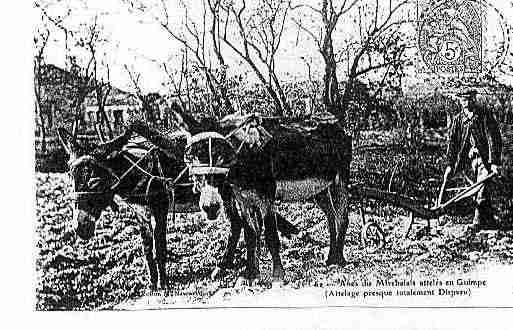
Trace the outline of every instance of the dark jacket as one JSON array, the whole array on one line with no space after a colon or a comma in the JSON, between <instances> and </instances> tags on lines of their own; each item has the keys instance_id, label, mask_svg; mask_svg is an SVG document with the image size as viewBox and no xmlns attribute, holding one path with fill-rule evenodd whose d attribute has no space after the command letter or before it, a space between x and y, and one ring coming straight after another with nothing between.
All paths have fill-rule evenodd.
<instances>
[{"instance_id":1,"label":"dark jacket","mask_svg":"<svg viewBox=\"0 0 513 330\"><path fill-rule=\"evenodd\" d=\"M491 112L475 105L477 108L472 119L467 119L463 111L454 118L450 131L449 138L449 143L446 156L447 164L445 165L453 167L453 173L457 172L465 168L468 163L468 155L471 145L470 139L472 134L475 140L477 148L485 166L489 170L491 164L501 165L502 141L497 122Z\"/></svg>"}]
</instances>

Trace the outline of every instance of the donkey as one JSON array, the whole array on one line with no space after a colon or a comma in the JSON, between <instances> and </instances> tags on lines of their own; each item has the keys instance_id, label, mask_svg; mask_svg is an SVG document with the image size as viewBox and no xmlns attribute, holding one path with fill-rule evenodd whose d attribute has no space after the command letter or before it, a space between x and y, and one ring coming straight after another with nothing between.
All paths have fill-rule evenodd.
<instances>
[{"instance_id":1,"label":"donkey","mask_svg":"<svg viewBox=\"0 0 513 330\"><path fill-rule=\"evenodd\" d=\"M348 223L348 197L349 168L352 156L351 138L336 124L319 124L317 128L309 131L280 125L272 127L268 125L271 134L253 118L230 115L221 121L221 130L231 130L229 141L238 151L236 163L231 166L225 182L218 187L212 186L209 180L205 180L200 188L200 208L207 208L218 200L222 200L226 197L225 188L230 188L237 203L244 206L241 211L243 217L255 220L248 230L248 258L247 281L253 281L260 276L256 252L259 248L259 236L265 226L265 236L273 261L273 283L283 281L284 273L279 254L280 243L277 232L277 225L273 210L275 201L301 201L313 199L326 215L328 220L330 236L330 247L327 261L328 265L344 265L346 261L343 254L343 250Z\"/></svg>"},{"instance_id":2,"label":"donkey","mask_svg":"<svg viewBox=\"0 0 513 330\"><path fill-rule=\"evenodd\" d=\"M155 221L153 231L149 224L141 223L141 234L144 252L148 267L152 290L157 289L158 283L163 290L169 286L165 267L167 250L166 236L167 228L167 219L170 203L175 206L175 212L197 212L198 198L186 184L187 178L182 171L185 167L183 156L186 139L168 137L142 123L134 122L122 135L110 141L87 148L78 144L76 140L76 133L71 134L62 128L58 129L59 139L70 157L69 164L75 197L73 216L75 231L81 239L90 239L94 234L96 222L107 207L117 210L117 206L114 200L114 195L119 195L128 202L149 207ZM232 226L226 249L221 261L213 272L213 277L225 269L232 267L236 247L242 226L239 215L230 195L227 195L225 206L225 212ZM143 153L137 153L126 147L134 132L150 140L154 144L138 147L146 149ZM297 229L281 217L278 217L280 231L286 236L297 233ZM167 181L162 178L173 178L172 187L172 196ZM152 250L155 245L155 256Z\"/></svg>"}]
</instances>

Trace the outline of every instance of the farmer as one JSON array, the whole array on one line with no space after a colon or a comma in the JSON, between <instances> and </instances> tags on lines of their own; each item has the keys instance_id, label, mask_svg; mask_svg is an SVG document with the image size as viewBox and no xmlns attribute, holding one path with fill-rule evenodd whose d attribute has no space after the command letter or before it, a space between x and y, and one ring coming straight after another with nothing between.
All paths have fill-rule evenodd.
<instances>
[{"instance_id":1,"label":"farmer","mask_svg":"<svg viewBox=\"0 0 513 330\"><path fill-rule=\"evenodd\" d=\"M500 173L502 142L497 122L492 113L476 103L476 97L477 91L473 89L467 89L457 95L463 110L454 118L450 131L449 142L446 157L447 165L437 204L441 204L447 180L451 175L470 169L476 182L486 177L493 172L496 176ZM494 218L489 193L489 179L480 186L476 196L476 207L472 227L476 231L484 229L497 229L497 224Z\"/></svg>"}]
</instances>

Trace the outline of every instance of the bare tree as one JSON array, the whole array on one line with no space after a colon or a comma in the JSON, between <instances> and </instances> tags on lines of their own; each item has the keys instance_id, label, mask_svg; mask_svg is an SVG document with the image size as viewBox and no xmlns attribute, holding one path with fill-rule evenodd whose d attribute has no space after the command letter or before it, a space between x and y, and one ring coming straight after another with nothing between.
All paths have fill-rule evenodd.
<instances>
[{"instance_id":1,"label":"bare tree","mask_svg":"<svg viewBox=\"0 0 513 330\"><path fill-rule=\"evenodd\" d=\"M159 103L161 98L158 93L147 93L143 92L140 82L141 74L134 69L125 64L124 67L128 75L133 87L135 91L134 95L138 98L141 103L141 109L144 120L150 125L155 126L158 124L158 119L160 119L160 105Z\"/></svg>"},{"instance_id":2,"label":"bare tree","mask_svg":"<svg viewBox=\"0 0 513 330\"><path fill-rule=\"evenodd\" d=\"M104 35L104 28L99 21L99 15L97 14L82 22L77 26L76 22L67 20L75 9L70 1L57 1L53 2L41 0L35 3L35 7L39 9L43 18L42 22L53 28L64 36L64 49L68 73L63 82L70 90L68 97L71 101L70 109L73 119L72 130L74 135L78 134L78 129L83 117L84 101L94 91L99 108L96 129L101 133L104 123L107 127L108 133L112 138L112 129L105 113L105 106L111 87L109 82L110 74L106 58L106 52L101 48L108 43ZM50 9L57 9L65 14L55 15L50 13ZM39 64L44 49L35 57ZM35 84L36 89L40 89L39 84ZM36 99L40 93L40 90L36 94ZM79 10L88 9L84 7ZM99 134L101 139L103 134Z\"/></svg>"},{"instance_id":3,"label":"bare tree","mask_svg":"<svg viewBox=\"0 0 513 330\"><path fill-rule=\"evenodd\" d=\"M36 50L34 60L34 85L35 107L36 114L39 121L39 125L41 141L41 150L44 154L47 148L46 143L47 134L46 127L46 122L44 114L44 110L42 90L43 64L44 66L44 52L50 36L50 32L48 28L44 27L35 32L34 43Z\"/></svg>"},{"instance_id":4,"label":"bare tree","mask_svg":"<svg viewBox=\"0 0 513 330\"><path fill-rule=\"evenodd\" d=\"M383 5L384 1L375 0L374 4L368 3L358 6L358 25L359 31L358 36L353 43L355 52L353 57L349 59L348 64L347 81L341 104L344 109L346 109L351 98L355 81L360 77L372 72L380 70L385 70L381 81L383 82L393 69L397 70L404 64L406 60L404 56L407 48L413 47L401 32L401 27L405 24L413 22L411 19L402 15L397 15L411 0L390 1L385 5Z\"/></svg>"},{"instance_id":5,"label":"bare tree","mask_svg":"<svg viewBox=\"0 0 513 330\"><path fill-rule=\"evenodd\" d=\"M318 80L314 78L312 70L312 58L301 57L301 59L305 65L307 69L308 88L309 88L308 94L311 112L310 115L313 115L316 109L319 108L318 100L318 96L320 88L320 84Z\"/></svg>"},{"instance_id":6,"label":"bare tree","mask_svg":"<svg viewBox=\"0 0 513 330\"><path fill-rule=\"evenodd\" d=\"M102 57L101 50L103 44L107 42L106 38L102 34L103 28L100 24L98 15L94 15L91 25L86 25L86 38L81 38L78 44L79 47L85 48L87 55L90 59L91 67L91 71L82 72L86 79L90 75L90 82L89 91L84 85L84 92L87 92L86 97L90 92L94 92L95 97L98 109L96 118L95 129L100 139L104 141L104 130L106 128L109 139L113 139L113 132L111 124L105 110L105 107L112 88L110 81L110 68L105 52Z\"/></svg>"},{"instance_id":7,"label":"bare tree","mask_svg":"<svg viewBox=\"0 0 513 330\"><path fill-rule=\"evenodd\" d=\"M56 32L62 32L64 36L66 48L68 45L68 37L70 33L63 25L64 20L69 17L71 12L69 8L65 8L64 13L59 15L49 15L48 9L54 7L55 3L51 1L38 0L34 2L34 6L39 12L40 19L36 27L33 39L35 50L33 65L34 73L34 85L35 109L41 141L41 151L45 152L47 148L47 137L53 121L53 108L51 104L47 104L47 97L43 87L45 83L44 79L50 79L47 70L45 70L46 63L45 58L45 53L51 37Z\"/></svg>"},{"instance_id":8,"label":"bare tree","mask_svg":"<svg viewBox=\"0 0 513 330\"><path fill-rule=\"evenodd\" d=\"M75 45L76 55L72 54L68 55L68 67L74 82L74 95L72 105L72 111L74 115L73 130L74 137L77 134L80 123L83 118L83 108L85 100L90 93L97 90L98 68L97 50L98 44L102 41L101 32L101 28L98 22L98 16L94 16L91 23L85 23L81 24L82 30L75 33ZM101 114L102 117L107 115Z\"/></svg>"},{"instance_id":9,"label":"bare tree","mask_svg":"<svg viewBox=\"0 0 513 330\"><path fill-rule=\"evenodd\" d=\"M41 147L43 152L46 150L47 124L44 118L45 112L52 111L52 106L47 101L48 95L42 95L47 94L43 89L43 85L47 83L44 79L52 79L48 71L45 67L45 57L44 55L50 39L51 31L55 30L61 33L64 37L65 50L67 58L70 58L69 54L70 48L69 39L73 37L74 33L70 29L66 27L64 22L71 14L71 9L67 6L61 6L65 13L60 15L50 14L49 11L59 4L51 1L45 1L41 0L34 2L34 5L39 11L41 19L34 38L36 52L34 60L34 84L36 103L36 112L38 116L40 124L40 130L42 141ZM77 125L74 122L73 127L74 134L76 134ZM69 79L64 83L72 84L74 79ZM54 114L46 114L51 116Z\"/></svg>"},{"instance_id":10,"label":"bare tree","mask_svg":"<svg viewBox=\"0 0 513 330\"><path fill-rule=\"evenodd\" d=\"M189 8L183 0L179 2L183 10L182 21L180 25L170 20L168 4L163 0L158 1L128 0L122 0L128 7L131 11L145 16L149 16L152 21L157 23L168 35L171 39L180 43L187 50L187 54L190 54L189 60L194 60L195 64L204 74L206 85L212 99L213 106L223 106L227 109L233 109L231 102L226 86L226 64L221 49L219 39L219 17L216 16L219 11L220 0L202 0L202 8L201 17L198 22L191 16ZM217 65L210 56L213 51Z\"/></svg>"},{"instance_id":11,"label":"bare tree","mask_svg":"<svg viewBox=\"0 0 513 330\"><path fill-rule=\"evenodd\" d=\"M188 52L187 48L184 48L181 55L180 61L180 65L179 69L172 70L167 63L162 63L161 65L165 72L168 77L168 80L170 85L170 89L174 95L178 98L180 105L183 109L192 109L192 101L190 93L189 82L189 69Z\"/></svg>"},{"instance_id":12,"label":"bare tree","mask_svg":"<svg viewBox=\"0 0 513 330\"><path fill-rule=\"evenodd\" d=\"M285 25L291 7L290 0L259 0L255 8L251 10L244 0L233 1L221 6L225 16L219 21L224 24L222 35L222 40L233 51L248 65L259 80L265 87L275 106L277 114L281 115L291 112L284 92L276 73L276 57L280 46ZM235 31L230 31L233 26Z\"/></svg>"},{"instance_id":13,"label":"bare tree","mask_svg":"<svg viewBox=\"0 0 513 330\"><path fill-rule=\"evenodd\" d=\"M293 19L297 26L305 32L313 39L324 61L323 94L323 102L326 110L334 115L338 120L341 127L345 127L345 109L341 105L340 100L339 81L337 75L337 62L336 55L333 44L333 34L341 16L345 14L354 7L358 0L350 1L344 0L340 6L335 6L334 0L322 0L320 8L306 4L297 6L294 8L306 8L313 12L313 14L319 18L322 23L320 28L317 32L311 27L305 25L301 19Z\"/></svg>"},{"instance_id":14,"label":"bare tree","mask_svg":"<svg viewBox=\"0 0 513 330\"><path fill-rule=\"evenodd\" d=\"M378 70L397 65L404 54L404 48L398 47L397 51L389 52L390 48L398 43L399 26L409 21L398 15L400 9L404 7L410 0L402 0L398 2L377 0L373 1L344 0L338 5L332 0L322 0L321 6L317 7L306 4L297 5L293 8L307 8L322 24L317 29L305 23L303 17L293 19L297 26L309 37L314 41L324 61L323 100L326 110L335 115L342 127L346 127L346 113L352 94L355 83L359 77ZM357 23L359 30L356 38L349 38L347 42L342 49L336 50L334 46L333 36L339 22L343 21L347 24L350 19L353 19L352 23ZM338 63L347 60L347 80L343 95L340 93L337 73ZM377 60L376 53L383 55ZM348 14L355 12L357 10L352 17Z\"/></svg>"},{"instance_id":15,"label":"bare tree","mask_svg":"<svg viewBox=\"0 0 513 330\"><path fill-rule=\"evenodd\" d=\"M227 71L228 66L226 64L222 50L221 41L221 21L220 17L221 3L222 0L207 0L208 7L210 14L210 25L209 32L211 41L212 49L215 55L219 65L214 76L218 78L216 80L222 98L224 101L228 110L233 110L233 106L228 94ZM206 0L202 0L204 5Z\"/></svg>"},{"instance_id":16,"label":"bare tree","mask_svg":"<svg viewBox=\"0 0 513 330\"><path fill-rule=\"evenodd\" d=\"M112 89L110 82L110 69L106 65L107 75L106 81L102 78L98 79L97 72L95 69L95 77L94 90L96 98L98 109L98 116L96 119L96 129L98 134L101 139L103 139L103 131L104 129L103 124L106 127L108 134L109 139L112 139L114 136L112 127L109 119L106 113L105 108L109 96Z\"/></svg>"}]
</instances>

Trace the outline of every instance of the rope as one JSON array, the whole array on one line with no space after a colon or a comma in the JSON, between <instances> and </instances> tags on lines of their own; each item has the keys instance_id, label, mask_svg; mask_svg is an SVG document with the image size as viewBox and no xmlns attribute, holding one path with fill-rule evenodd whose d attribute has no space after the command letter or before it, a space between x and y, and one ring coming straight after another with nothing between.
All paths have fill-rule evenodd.
<instances>
[{"instance_id":1,"label":"rope","mask_svg":"<svg viewBox=\"0 0 513 330\"><path fill-rule=\"evenodd\" d=\"M231 138L230 137L241 129L243 128L247 121L247 120L245 121L239 126L233 130L228 134L225 137L225 139Z\"/></svg>"},{"instance_id":2,"label":"rope","mask_svg":"<svg viewBox=\"0 0 513 330\"><path fill-rule=\"evenodd\" d=\"M179 178L177 177L170 186L167 184L171 181L167 178L164 182L164 187L167 194L168 202L168 207L171 203L172 219L173 225L175 225L176 214L175 203L175 189L174 182ZM164 177L164 175L160 160L160 158L156 155L155 155L157 162L157 166L161 177ZM183 171L179 173L179 177Z\"/></svg>"},{"instance_id":3,"label":"rope","mask_svg":"<svg viewBox=\"0 0 513 330\"><path fill-rule=\"evenodd\" d=\"M151 227L151 220L149 220L146 216L142 214L137 210L128 202L127 203L126 199L118 195L116 195L117 199L122 201L125 206L132 210L132 212L134 212L137 218L138 220L139 218L139 225L150 225Z\"/></svg>"},{"instance_id":4,"label":"rope","mask_svg":"<svg viewBox=\"0 0 513 330\"><path fill-rule=\"evenodd\" d=\"M177 182L185 173L188 169L188 168L186 165L179 174L173 181L173 185L177 186L178 185L186 185L186 184L177 184ZM188 185L190 184L187 184L187 186Z\"/></svg>"},{"instance_id":5,"label":"rope","mask_svg":"<svg viewBox=\"0 0 513 330\"><path fill-rule=\"evenodd\" d=\"M149 204L149 201L150 203L148 196L149 198L149 191L152 183L155 178L155 176L151 176L147 184L147 186L145 192L146 192L145 195L146 198L145 198L148 204Z\"/></svg>"},{"instance_id":6,"label":"rope","mask_svg":"<svg viewBox=\"0 0 513 330\"><path fill-rule=\"evenodd\" d=\"M113 190L120 184L123 178L124 178L136 167L143 171L144 173L148 174L147 172L142 169L139 165L140 162L151 152L155 149L156 149L156 146L154 146L148 150L148 152L135 162L132 161L129 157L124 154L123 153L123 157L133 164L132 165L132 166L120 176L117 183L113 185L110 189Z\"/></svg>"},{"instance_id":7,"label":"rope","mask_svg":"<svg viewBox=\"0 0 513 330\"><path fill-rule=\"evenodd\" d=\"M176 222L176 211L175 192L173 188L171 191L171 200L172 218L172 222L174 226Z\"/></svg>"}]
</instances>

